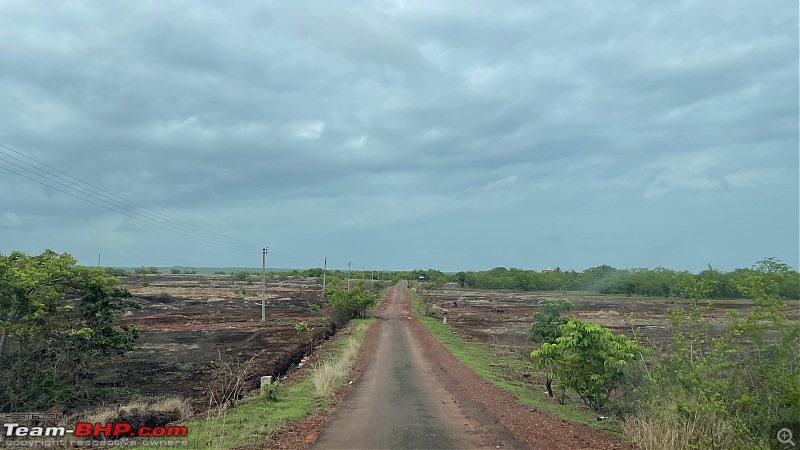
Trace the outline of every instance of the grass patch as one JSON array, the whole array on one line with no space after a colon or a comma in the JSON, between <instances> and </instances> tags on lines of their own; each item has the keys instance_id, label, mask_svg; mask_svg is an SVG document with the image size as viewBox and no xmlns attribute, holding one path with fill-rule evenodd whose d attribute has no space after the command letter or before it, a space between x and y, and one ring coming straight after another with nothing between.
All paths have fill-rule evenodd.
<instances>
[{"instance_id":1,"label":"grass patch","mask_svg":"<svg viewBox=\"0 0 800 450\"><path fill-rule=\"evenodd\" d=\"M358 356L358 352L361 343L355 338L351 337L347 340L347 344L341 354L334 358L326 358L314 368L311 377L316 393L318 397L332 397L344 384L347 381Z\"/></svg>"},{"instance_id":2,"label":"grass patch","mask_svg":"<svg viewBox=\"0 0 800 450\"><path fill-rule=\"evenodd\" d=\"M544 381L546 374L534 366L529 357L524 358L508 347L466 340L455 333L452 327L435 318L426 316L421 313L419 297L412 290L413 310L418 318L431 332L459 361L496 386L515 395L520 403L549 412L556 416L578 423L582 423L615 435L623 435L620 427L613 421L598 422L596 414L584 408L582 404L567 402L562 405L551 403L545 392Z\"/></svg>"},{"instance_id":3,"label":"grass patch","mask_svg":"<svg viewBox=\"0 0 800 450\"><path fill-rule=\"evenodd\" d=\"M368 328L373 324L374 318L354 319L349 322L350 335L338 334L323 362L329 362L336 367L334 380L326 382L325 395L320 395L314 381L320 368L308 370L301 380L289 386L282 387L282 391L277 400L271 401L261 396L249 397L233 408L209 410L205 419L194 420L183 424L189 428L188 439L190 448L201 448L215 450L261 446L274 434L285 429L291 422L302 418L314 411L322 409L331 404L335 392L349 377L359 348ZM351 363L346 367L338 362L345 358Z\"/></svg>"}]
</instances>

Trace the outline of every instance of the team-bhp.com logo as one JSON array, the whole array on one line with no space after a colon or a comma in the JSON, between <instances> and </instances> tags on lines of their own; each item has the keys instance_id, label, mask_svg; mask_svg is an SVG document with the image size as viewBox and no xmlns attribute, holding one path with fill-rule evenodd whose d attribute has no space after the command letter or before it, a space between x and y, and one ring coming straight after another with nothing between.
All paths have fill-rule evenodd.
<instances>
[{"instance_id":1,"label":"team-bhp.com logo","mask_svg":"<svg viewBox=\"0 0 800 450\"><path fill-rule=\"evenodd\" d=\"M62 437L68 435L84 438L104 438L117 439L123 437L187 437L187 427L179 426L134 427L129 423L124 422L103 424L97 423L79 422L71 429L61 426L46 427L40 426L23 426L18 423L3 423L4 435L7 438L17 437L21 438L42 437Z\"/></svg>"}]
</instances>

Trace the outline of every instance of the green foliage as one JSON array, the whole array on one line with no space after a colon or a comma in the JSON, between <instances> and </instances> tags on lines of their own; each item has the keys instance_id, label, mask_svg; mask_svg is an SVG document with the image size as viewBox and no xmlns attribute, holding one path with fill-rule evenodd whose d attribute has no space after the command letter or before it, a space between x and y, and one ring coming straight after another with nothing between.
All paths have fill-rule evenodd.
<instances>
[{"instance_id":1,"label":"green foliage","mask_svg":"<svg viewBox=\"0 0 800 450\"><path fill-rule=\"evenodd\" d=\"M313 351L313 334L312 336L313 327L310 327L308 323L304 321L299 321L295 326L296 331L300 334L304 334L308 336L310 348L309 353L310 355Z\"/></svg>"},{"instance_id":2,"label":"green foliage","mask_svg":"<svg viewBox=\"0 0 800 450\"><path fill-rule=\"evenodd\" d=\"M778 271L760 270L746 271L732 288L754 299L755 306L745 317L734 311L729 312L730 324L721 337L709 340L707 333L712 321L706 316L711 303L700 300L717 290L719 281L712 272L699 281L682 288L692 294L692 305L687 309L672 309L670 315L673 339L669 344L659 348L646 383L636 388L642 413L652 418L668 421L676 415L688 431L690 423L701 422L718 423L722 421L733 436L725 446L729 448L767 448L772 427L779 422L800 420L800 365L797 360L800 349L800 323L787 320L787 305L780 295L780 283L773 275L787 269L777 264ZM719 442L701 433L691 436L696 448L719 448Z\"/></svg>"},{"instance_id":3,"label":"green foliage","mask_svg":"<svg viewBox=\"0 0 800 450\"><path fill-rule=\"evenodd\" d=\"M309 307L310 312L313 314L314 314L318 313L320 309L319 305L315 304L310 304Z\"/></svg>"},{"instance_id":4,"label":"green foliage","mask_svg":"<svg viewBox=\"0 0 800 450\"><path fill-rule=\"evenodd\" d=\"M312 268L307 270L305 275L309 277L322 277L323 275L323 268Z\"/></svg>"},{"instance_id":5,"label":"green foliage","mask_svg":"<svg viewBox=\"0 0 800 450\"><path fill-rule=\"evenodd\" d=\"M250 279L251 273L246 271L237 271L239 272L232 273L234 280L239 281L250 281Z\"/></svg>"},{"instance_id":6,"label":"green foliage","mask_svg":"<svg viewBox=\"0 0 800 450\"><path fill-rule=\"evenodd\" d=\"M142 266L142 267L134 269L134 273L140 275L154 274L158 274L159 272L158 268L153 266L147 267Z\"/></svg>"},{"instance_id":7,"label":"green foliage","mask_svg":"<svg viewBox=\"0 0 800 450\"><path fill-rule=\"evenodd\" d=\"M543 375L531 362L529 358L519 355L512 351L497 351L497 347L461 337L452 326L422 314L422 305L416 292L411 292L414 303L413 310L417 317L430 331L461 363L470 368L496 386L514 395L520 403L548 412L556 416L575 422L616 432L612 421L597 422L596 415L585 412L585 408L579 408L574 404L557 405L549 401L544 401L538 391L531 390L529 379Z\"/></svg>"},{"instance_id":8,"label":"green foliage","mask_svg":"<svg viewBox=\"0 0 800 450\"><path fill-rule=\"evenodd\" d=\"M674 297L692 298L693 292L689 290L683 291L684 287L691 286L691 282L705 281L710 290L707 294L707 298L722 299L749 297L748 293L739 289L743 280L752 274L762 274L775 283L781 296L794 299L800 298L800 275L790 266L774 258L766 258L757 262L753 267L726 272L717 271L711 267L697 274L693 274L687 271L679 272L659 267L652 269L633 269L621 270L606 265L590 268L582 272L556 270L548 273L512 268L497 267L488 271L472 272L459 272L449 277L450 281L456 282L462 287L485 289L511 289L524 291L539 290L559 290L592 291L604 294L618 294L657 297L662 296L669 300Z\"/></svg>"},{"instance_id":9,"label":"green foliage","mask_svg":"<svg viewBox=\"0 0 800 450\"><path fill-rule=\"evenodd\" d=\"M566 299L547 299L539 302L539 310L532 315L533 321L528 334L529 340L538 343L554 343L559 334L558 327L569 320L566 318L561 318L561 313L569 311L573 308L573 303Z\"/></svg>"},{"instance_id":10,"label":"green foliage","mask_svg":"<svg viewBox=\"0 0 800 450\"><path fill-rule=\"evenodd\" d=\"M265 399L269 401L277 401L280 397L283 390L283 385L279 381L275 381L275 382L265 385L262 389Z\"/></svg>"},{"instance_id":11,"label":"green foliage","mask_svg":"<svg viewBox=\"0 0 800 450\"><path fill-rule=\"evenodd\" d=\"M604 407L615 406L611 400L611 393L620 386L625 374L625 366L640 359L646 350L623 335L615 335L608 329L596 324L571 319L558 327L559 336L554 343L544 343L539 350L532 352L531 356L536 359L538 367L552 368L554 376L558 378L562 385L575 391L587 406L597 411Z\"/></svg>"},{"instance_id":12,"label":"green foliage","mask_svg":"<svg viewBox=\"0 0 800 450\"><path fill-rule=\"evenodd\" d=\"M306 334L311 333L312 329L307 322L301 321L294 326L299 335L300 334Z\"/></svg>"},{"instance_id":13,"label":"green foliage","mask_svg":"<svg viewBox=\"0 0 800 450\"><path fill-rule=\"evenodd\" d=\"M331 288L326 288L325 296L330 302L331 307L342 315L345 320L365 316L368 309L376 304L377 300L377 296L373 293L368 291L364 288L364 282L359 280L353 288L349 290L345 289Z\"/></svg>"},{"instance_id":14,"label":"green foliage","mask_svg":"<svg viewBox=\"0 0 800 450\"><path fill-rule=\"evenodd\" d=\"M140 332L133 326L116 326L115 317L128 309L138 307L127 290L114 287L118 280L104 276L103 270L76 266L76 260L66 254L59 255L49 250L37 256L29 256L16 251L7 256L0 254L0 387L0 410L46 409L56 404L73 405L88 397L91 386L90 379L107 356L122 354L131 349Z\"/></svg>"},{"instance_id":15,"label":"green foliage","mask_svg":"<svg viewBox=\"0 0 800 450\"><path fill-rule=\"evenodd\" d=\"M123 268L119 268L107 267L103 269L105 275L116 277L129 275L129 272L125 269Z\"/></svg>"},{"instance_id":16,"label":"green foliage","mask_svg":"<svg viewBox=\"0 0 800 450\"><path fill-rule=\"evenodd\" d=\"M176 268L172 268L170 272L172 274L181 274L181 269Z\"/></svg>"}]
</instances>

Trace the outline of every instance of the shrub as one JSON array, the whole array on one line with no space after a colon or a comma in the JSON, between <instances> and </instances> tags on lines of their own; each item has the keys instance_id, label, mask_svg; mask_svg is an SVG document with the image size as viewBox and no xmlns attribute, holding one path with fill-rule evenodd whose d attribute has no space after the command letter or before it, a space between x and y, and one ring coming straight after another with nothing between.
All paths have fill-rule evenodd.
<instances>
[{"instance_id":1,"label":"shrub","mask_svg":"<svg viewBox=\"0 0 800 450\"><path fill-rule=\"evenodd\" d=\"M558 327L559 337L555 338L555 343L544 343L540 349L531 353L540 367L551 369L554 376L559 379L562 385L575 391L586 405L596 411L608 406L617 407L611 400L611 395L620 385L624 378L624 369L627 364L639 360L646 350L623 335L615 335L608 329L597 324L571 319Z\"/></svg>"},{"instance_id":2,"label":"shrub","mask_svg":"<svg viewBox=\"0 0 800 450\"><path fill-rule=\"evenodd\" d=\"M561 313L571 310L573 306L572 302L566 299L547 299L539 302L539 311L532 314L533 322L529 330L528 336L529 340L539 343L554 343L559 334L558 327L569 320L566 318L561 318Z\"/></svg>"},{"instance_id":3,"label":"shrub","mask_svg":"<svg viewBox=\"0 0 800 450\"><path fill-rule=\"evenodd\" d=\"M249 281L251 273L244 271L240 271L232 274L235 281Z\"/></svg>"},{"instance_id":4,"label":"shrub","mask_svg":"<svg viewBox=\"0 0 800 450\"><path fill-rule=\"evenodd\" d=\"M711 322L705 315L711 303L702 304L699 300L714 291L707 281L699 281L697 286L686 286L684 291L693 293L692 305L688 310L674 309L670 311L673 338L669 344L659 348L645 384L636 389L640 408L637 419L628 427L632 437L645 443L646 436L661 428L672 427L683 431L686 439L677 449L740 449L769 448L772 426L785 421L796 421L800 415L800 369L797 356L800 349L800 323L787 321L787 304L779 297L780 287L771 277L753 272L735 287L754 299L754 308L744 317L735 312L729 312L731 324L720 338L709 339L706 332Z\"/></svg>"},{"instance_id":5,"label":"shrub","mask_svg":"<svg viewBox=\"0 0 800 450\"><path fill-rule=\"evenodd\" d=\"M263 386L262 390L265 398L269 401L277 401L281 395L282 391L282 384L278 381L273 382L273 383Z\"/></svg>"}]
</instances>

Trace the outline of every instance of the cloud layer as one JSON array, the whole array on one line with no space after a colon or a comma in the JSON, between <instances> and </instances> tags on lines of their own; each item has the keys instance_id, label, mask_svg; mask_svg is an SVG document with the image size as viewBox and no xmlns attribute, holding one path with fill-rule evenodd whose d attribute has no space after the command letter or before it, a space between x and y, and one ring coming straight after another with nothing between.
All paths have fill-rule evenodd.
<instances>
[{"instance_id":1,"label":"cloud layer","mask_svg":"<svg viewBox=\"0 0 800 450\"><path fill-rule=\"evenodd\" d=\"M798 7L789 3L766 8L754 1L683 2L651 6L613 2L395 2L238 2L233 5L191 2L72 2L47 6L12 0L0 6L0 54L6 63L0 74L0 143L105 190L189 224L255 244L251 255L176 234L76 199L6 171L0 171L0 251L64 250L91 264L101 252L109 265L259 266L261 244L274 248L274 266L318 267L326 255L335 267L401 268L478 269L497 266L585 268L601 264L698 270L709 262L723 269L748 266L763 256L775 256L798 267ZM0 167L26 173L5 161Z\"/></svg>"}]
</instances>

